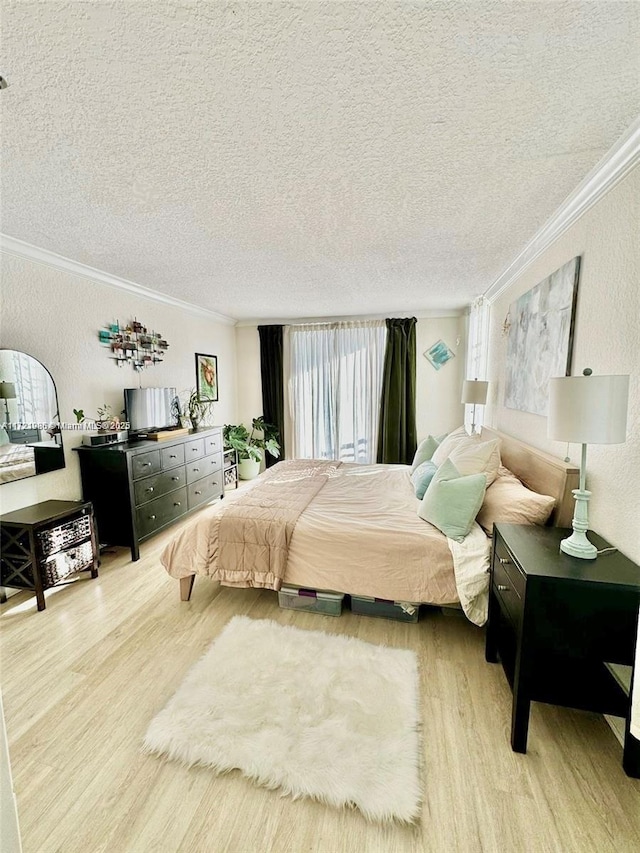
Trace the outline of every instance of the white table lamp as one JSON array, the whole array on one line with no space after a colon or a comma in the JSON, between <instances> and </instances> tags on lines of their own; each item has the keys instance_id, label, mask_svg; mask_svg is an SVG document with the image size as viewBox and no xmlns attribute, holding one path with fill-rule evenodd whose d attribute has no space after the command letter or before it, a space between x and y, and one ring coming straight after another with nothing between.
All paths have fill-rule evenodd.
<instances>
[{"instance_id":1,"label":"white table lamp","mask_svg":"<svg viewBox=\"0 0 640 853\"><path fill-rule=\"evenodd\" d=\"M476 379L474 380L466 380L463 382L462 397L461 402L465 404L473 404L472 423L472 435L475 431L475 421L476 405L485 405L487 396L488 386L488 381L481 381Z\"/></svg>"},{"instance_id":2,"label":"white table lamp","mask_svg":"<svg viewBox=\"0 0 640 853\"><path fill-rule=\"evenodd\" d=\"M548 438L582 445L579 489L573 490L576 503L572 522L573 532L567 539L562 540L560 547L563 552L584 559L596 559L598 549L587 539L588 521L588 502L592 493L586 490L586 445L622 443L626 441L626 434L629 376L625 375L591 376L592 371L587 368L582 376L550 378L549 393Z\"/></svg>"}]
</instances>

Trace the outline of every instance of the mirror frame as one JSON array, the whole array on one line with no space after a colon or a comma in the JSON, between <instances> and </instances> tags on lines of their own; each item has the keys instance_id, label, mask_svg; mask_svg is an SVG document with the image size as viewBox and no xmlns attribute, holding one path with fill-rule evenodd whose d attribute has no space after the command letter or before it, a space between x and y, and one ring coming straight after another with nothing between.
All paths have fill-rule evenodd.
<instances>
[{"instance_id":1,"label":"mirror frame","mask_svg":"<svg viewBox=\"0 0 640 853\"><path fill-rule=\"evenodd\" d=\"M0 481L0 486L8 483L19 482L53 471L62 470L66 467L66 462L62 437L59 402L56 383L50 371L39 359L29 353L7 347L0 347L0 353L17 353L27 356L35 361L46 373L51 381L55 393L56 410L51 422L57 421L59 428L59 442L56 438L52 439L58 444L56 455L51 452L54 448L35 443L32 445L28 442L24 442L24 446L34 446L34 454L35 472L4 481ZM0 413L0 424L8 430L6 419L6 409ZM2 451L2 445L0 445L0 455Z\"/></svg>"}]
</instances>

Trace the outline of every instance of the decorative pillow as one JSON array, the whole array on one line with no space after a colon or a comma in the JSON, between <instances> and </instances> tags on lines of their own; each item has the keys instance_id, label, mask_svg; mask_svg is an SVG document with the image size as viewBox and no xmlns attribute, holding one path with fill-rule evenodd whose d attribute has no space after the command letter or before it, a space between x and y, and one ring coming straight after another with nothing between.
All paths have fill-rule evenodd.
<instances>
[{"instance_id":1,"label":"decorative pillow","mask_svg":"<svg viewBox=\"0 0 640 853\"><path fill-rule=\"evenodd\" d=\"M432 461L437 465L441 465L456 447L461 446L473 446L481 442L480 435L476 434L472 436L468 435L464 426L462 426L451 433L445 438L433 454Z\"/></svg>"},{"instance_id":2,"label":"decorative pillow","mask_svg":"<svg viewBox=\"0 0 640 853\"><path fill-rule=\"evenodd\" d=\"M412 474L422 463L431 459L433 454L438 447L440 442L434 436L430 435L421 442L418 446L412 462L411 470Z\"/></svg>"},{"instance_id":3,"label":"decorative pillow","mask_svg":"<svg viewBox=\"0 0 640 853\"><path fill-rule=\"evenodd\" d=\"M447 458L438 469L431 482L418 509L418 515L435 526L449 538L462 541L470 531L484 498L486 487L486 475L482 473L468 476L461 476L452 462Z\"/></svg>"},{"instance_id":4,"label":"decorative pillow","mask_svg":"<svg viewBox=\"0 0 640 853\"><path fill-rule=\"evenodd\" d=\"M499 522L523 524L533 524L544 525L553 511L555 504L555 499L551 496L539 494L525 487L510 470L501 467L499 474L493 484L487 489L482 506L477 517L478 522L488 534L492 534L494 523Z\"/></svg>"},{"instance_id":5,"label":"decorative pillow","mask_svg":"<svg viewBox=\"0 0 640 853\"><path fill-rule=\"evenodd\" d=\"M414 487L416 498L422 499L438 468L431 460L427 460L418 466L414 472L409 476Z\"/></svg>"},{"instance_id":6,"label":"decorative pillow","mask_svg":"<svg viewBox=\"0 0 640 853\"><path fill-rule=\"evenodd\" d=\"M10 440L7 432L5 428L0 426L0 446L5 445L10 443Z\"/></svg>"},{"instance_id":7,"label":"decorative pillow","mask_svg":"<svg viewBox=\"0 0 640 853\"><path fill-rule=\"evenodd\" d=\"M493 440L470 444L463 443L459 444L453 449L448 458L455 466L462 476L483 473L487 474L487 486L491 485L497 477L501 462L499 448L499 440Z\"/></svg>"}]
</instances>

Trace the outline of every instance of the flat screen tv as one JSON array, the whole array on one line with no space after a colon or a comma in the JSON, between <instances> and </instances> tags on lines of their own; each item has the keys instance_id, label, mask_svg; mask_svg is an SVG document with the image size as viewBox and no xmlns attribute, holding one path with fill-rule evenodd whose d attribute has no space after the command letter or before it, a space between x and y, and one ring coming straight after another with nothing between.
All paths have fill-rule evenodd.
<instances>
[{"instance_id":1,"label":"flat screen tv","mask_svg":"<svg viewBox=\"0 0 640 853\"><path fill-rule=\"evenodd\" d=\"M178 416L176 406L176 388L139 388L124 390L126 420L130 423L130 432L136 434L153 432L178 426Z\"/></svg>"}]
</instances>

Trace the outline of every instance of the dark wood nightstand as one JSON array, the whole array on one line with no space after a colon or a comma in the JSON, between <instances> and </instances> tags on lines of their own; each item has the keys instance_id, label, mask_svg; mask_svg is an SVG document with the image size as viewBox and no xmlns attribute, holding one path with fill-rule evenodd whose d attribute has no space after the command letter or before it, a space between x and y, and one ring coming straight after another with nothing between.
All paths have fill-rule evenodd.
<instances>
[{"instance_id":1,"label":"dark wood nightstand","mask_svg":"<svg viewBox=\"0 0 640 853\"><path fill-rule=\"evenodd\" d=\"M4 587L35 590L38 611L46 609L44 591L77 572L90 571L92 579L98 577L99 554L92 505L88 502L50 500L5 514L0 517L0 585Z\"/></svg>"},{"instance_id":2,"label":"dark wood nightstand","mask_svg":"<svg viewBox=\"0 0 640 853\"><path fill-rule=\"evenodd\" d=\"M566 529L501 523L494 526L489 612L486 640L486 660L492 663L501 660L513 692L511 743L514 752L526 752L530 705L532 700L625 717L626 727L623 766L628 775L640 778L640 743L630 734L631 688L626 689L608 665L615 664L633 667L640 605L640 567L617 551L601 554L594 560L583 560L559 552L560 541L572 532ZM589 537L599 550L612 546L601 537L589 531Z\"/></svg>"}]
</instances>

